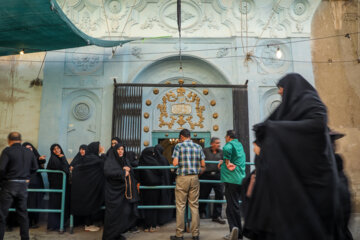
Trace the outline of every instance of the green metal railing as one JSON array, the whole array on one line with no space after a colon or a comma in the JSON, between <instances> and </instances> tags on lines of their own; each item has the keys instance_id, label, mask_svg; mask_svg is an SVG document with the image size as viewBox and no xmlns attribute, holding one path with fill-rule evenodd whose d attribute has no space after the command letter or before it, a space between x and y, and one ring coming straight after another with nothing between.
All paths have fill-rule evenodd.
<instances>
[{"instance_id":1,"label":"green metal railing","mask_svg":"<svg viewBox=\"0 0 360 240\"><path fill-rule=\"evenodd\" d=\"M66 176L65 172L57 170L52 170L40 169L36 172L40 173L44 172L45 173L56 173L61 174L63 175L62 188L60 189L28 189L28 192L42 192L47 193L45 192L52 193L57 193L61 194L61 208L59 209L35 209L31 208L26 210L29 212L39 212L56 213L60 213L60 233L64 233L64 224L65 208L65 204L66 184ZM9 211L16 211L16 209L10 207Z\"/></svg>"},{"instance_id":2,"label":"green metal railing","mask_svg":"<svg viewBox=\"0 0 360 240\"><path fill-rule=\"evenodd\" d=\"M141 209L176 209L176 205L140 205L136 208ZM133 169L138 170L149 170L170 169L176 169L179 167L175 166L140 166ZM177 187L174 185L163 185L159 186L140 186L140 189L174 189ZM217 200L203 199L199 199L199 203L226 203L226 200ZM187 210L186 210L188 214L185 215L185 226L190 224L189 220L191 219L190 209L189 209L187 205ZM199 182L202 183L222 183L222 181L220 180L210 180L200 179ZM70 233L72 234L73 233L74 225L73 216L71 213L70 218ZM220 163L217 161L212 161L208 160L209 161L205 161L205 163L210 164L216 164ZM249 165L254 165L254 163L247 162L244 164ZM104 205L101 209L105 209Z\"/></svg>"}]
</instances>

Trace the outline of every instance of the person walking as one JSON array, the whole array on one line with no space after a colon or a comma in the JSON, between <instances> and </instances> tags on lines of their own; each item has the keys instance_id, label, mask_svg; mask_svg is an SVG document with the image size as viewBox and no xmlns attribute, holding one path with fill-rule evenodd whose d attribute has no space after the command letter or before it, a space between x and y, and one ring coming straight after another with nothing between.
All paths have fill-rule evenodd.
<instances>
[{"instance_id":1,"label":"person walking","mask_svg":"<svg viewBox=\"0 0 360 240\"><path fill-rule=\"evenodd\" d=\"M13 202L17 212L20 229L21 240L29 240L29 222L27 210L27 200L28 194L27 190L31 175L37 171L38 167L37 160L32 151L22 146L21 145L21 134L17 132L11 132L8 136L8 145L10 146L4 149L0 157L0 188L1 186L0 195L0 240L4 239L6 220L9 209Z\"/></svg>"},{"instance_id":2,"label":"person walking","mask_svg":"<svg viewBox=\"0 0 360 240\"><path fill-rule=\"evenodd\" d=\"M205 170L205 156L201 147L201 146L195 143L191 139L191 133L187 128L180 131L179 137L180 141L175 147L172 155L173 159L173 165L178 167L177 172L175 193L176 209L176 235L169 238L172 240L182 240L185 227L184 218L185 214L186 202L188 201L192 217L191 226L192 240L199 240L199 224L200 220L199 215L199 202L198 204L200 185L198 175Z\"/></svg>"},{"instance_id":3,"label":"person walking","mask_svg":"<svg viewBox=\"0 0 360 240\"><path fill-rule=\"evenodd\" d=\"M243 235L242 230L240 208L240 200L241 184L244 177L245 179L245 166L246 156L242 145L236 138L236 132L233 130L228 130L226 134L225 139L227 143L223 148L223 155L224 161L219 161L219 166L221 169L221 179L225 186L225 196L227 204L226 213L231 234L225 236L224 239L232 239L233 231L238 231L238 237L234 239L242 239Z\"/></svg>"},{"instance_id":4,"label":"person walking","mask_svg":"<svg viewBox=\"0 0 360 240\"><path fill-rule=\"evenodd\" d=\"M222 183L200 183L200 199L208 199L210 194L213 188L215 194L215 200L223 200L224 196L224 188ZM204 148L204 152L206 160L218 161L223 159L223 153L220 147L220 139L216 137L212 137L210 142L211 146L207 148ZM220 171L215 164L206 164L206 169L204 173L200 177L200 179L213 180L220 180ZM214 204L212 215L212 221L222 224L224 224L227 222L221 217L222 209L222 203ZM202 218L206 218L206 209L207 203L200 203L199 207L200 217Z\"/></svg>"},{"instance_id":5,"label":"person walking","mask_svg":"<svg viewBox=\"0 0 360 240\"><path fill-rule=\"evenodd\" d=\"M327 122L328 118L327 109L316 90L304 77L296 73L290 73L281 78L277 84L282 99L281 103L265 121L254 126L257 147L260 153L259 158L260 163L256 167L256 179L252 196L252 210L247 211L247 219L252 219L246 225L251 234L260 235L250 239L275 239L279 240L296 239L312 239L321 240L338 239L334 228L339 227L337 222L341 208L339 201L339 180L336 172L335 157L331 144ZM261 216L260 222L257 217Z\"/></svg>"}]
</instances>

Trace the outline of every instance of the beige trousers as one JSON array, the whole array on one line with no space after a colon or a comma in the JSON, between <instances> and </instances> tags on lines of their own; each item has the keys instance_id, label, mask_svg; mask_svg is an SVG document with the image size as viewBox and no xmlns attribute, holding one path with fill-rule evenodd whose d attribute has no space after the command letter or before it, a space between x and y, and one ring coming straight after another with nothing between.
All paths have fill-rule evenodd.
<instances>
[{"instance_id":1,"label":"beige trousers","mask_svg":"<svg viewBox=\"0 0 360 240\"><path fill-rule=\"evenodd\" d=\"M199 202L198 204L200 185L198 175L190 175L186 176L177 176L176 179L175 197L176 205L176 237L182 237L185 229L185 225L184 220L187 200L189 205L191 213L192 218L191 223L191 230L192 236L199 236L199 225L200 221L199 212L198 207L199 209Z\"/></svg>"}]
</instances>

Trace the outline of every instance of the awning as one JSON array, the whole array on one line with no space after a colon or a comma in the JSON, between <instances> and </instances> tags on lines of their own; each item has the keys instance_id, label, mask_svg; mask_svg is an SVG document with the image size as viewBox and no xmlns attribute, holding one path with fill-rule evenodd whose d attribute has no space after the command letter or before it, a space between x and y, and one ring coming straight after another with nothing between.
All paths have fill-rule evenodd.
<instances>
[{"instance_id":1,"label":"awning","mask_svg":"<svg viewBox=\"0 0 360 240\"><path fill-rule=\"evenodd\" d=\"M18 54L22 49L26 53L46 51L79 47L90 45L95 45L103 47L111 47L124 44L134 40L125 40L117 41L103 40L91 37L81 31L69 20L55 0L0 0L0 56Z\"/></svg>"}]
</instances>

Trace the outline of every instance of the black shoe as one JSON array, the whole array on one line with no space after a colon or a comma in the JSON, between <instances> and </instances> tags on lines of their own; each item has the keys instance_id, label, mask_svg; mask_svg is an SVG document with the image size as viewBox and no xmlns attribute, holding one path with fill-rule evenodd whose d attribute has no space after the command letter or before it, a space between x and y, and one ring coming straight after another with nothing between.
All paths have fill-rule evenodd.
<instances>
[{"instance_id":1,"label":"black shoe","mask_svg":"<svg viewBox=\"0 0 360 240\"><path fill-rule=\"evenodd\" d=\"M131 233L135 234L136 233L140 233L140 231L136 226L132 228L128 231Z\"/></svg>"},{"instance_id":2,"label":"black shoe","mask_svg":"<svg viewBox=\"0 0 360 240\"><path fill-rule=\"evenodd\" d=\"M39 226L35 224L30 226L31 229L35 229L39 228Z\"/></svg>"},{"instance_id":3,"label":"black shoe","mask_svg":"<svg viewBox=\"0 0 360 240\"><path fill-rule=\"evenodd\" d=\"M127 238L122 235L121 234L119 240L127 240L125 239Z\"/></svg>"},{"instance_id":4,"label":"black shoe","mask_svg":"<svg viewBox=\"0 0 360 240\"><path fill-rule=\"evenodd\" d=\"M183 240L184 238L183 237L171 236L170 235L170 240Z\"/></svg>"},{"instance_id":5,"label":"black shoe","mask_svg":"<svg viewBox=\"0 0 360 240\"><path fill-rule=\"evenodd\" d=\"M226 224L226 221L220 217L216 217L218 218L212 219L213 222L216 222L220 224Z\"/></svg>"},{"instance_id":6,"label":"black shoe","mask_svg":"<svg viewBox=\"0 0 360 240\"><path fill-rule=\"evenodd\" d=\"M192 240L199 240L200 239L199 236L194 236L193 235Z\"/></svg>"}]
</instances>

